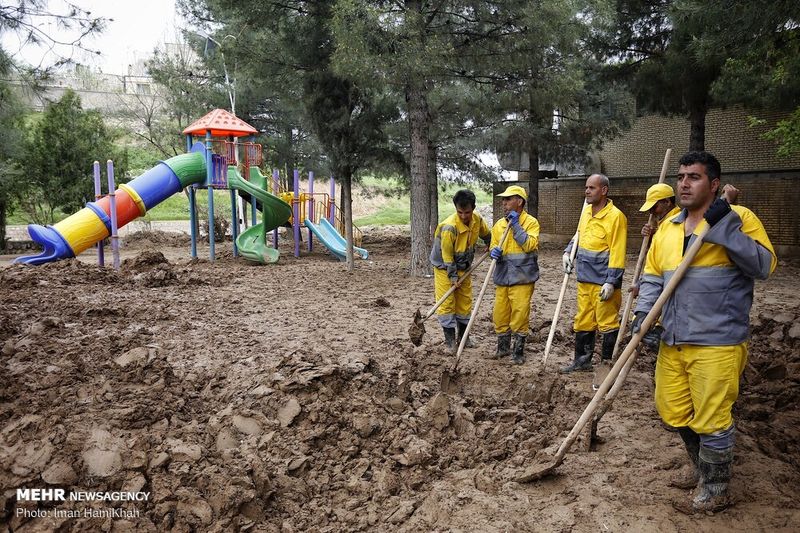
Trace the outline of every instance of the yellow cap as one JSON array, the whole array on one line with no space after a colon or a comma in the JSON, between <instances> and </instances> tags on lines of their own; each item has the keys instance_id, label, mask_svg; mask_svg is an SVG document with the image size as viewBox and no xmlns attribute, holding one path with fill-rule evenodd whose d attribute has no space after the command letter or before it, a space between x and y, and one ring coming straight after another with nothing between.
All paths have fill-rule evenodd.
<instances>
[{"instance_id":1,"label":"yellow cap","mask_svg":"<svg viewBox=\"0 0 800 533\"><path fill-rule=\"evenodd\" d=\"M666 199L676 196L673 189L670 185L663 183L659 183L652 186L648 189L645 202L640 209L641 212L647 212L660 200Z\"/></svg>"},{"instance_id":2,"label":"yellow cap","mask_svg":"<svg viewBox=\"0 0 800 533\"><path fill-rule=\"evenodd\" d=\"M504 192L497 195L497 196L502 197L520 196L527 201L527 193L524 188L518 185L511 185Z\"/></svg>"}]
</instances>

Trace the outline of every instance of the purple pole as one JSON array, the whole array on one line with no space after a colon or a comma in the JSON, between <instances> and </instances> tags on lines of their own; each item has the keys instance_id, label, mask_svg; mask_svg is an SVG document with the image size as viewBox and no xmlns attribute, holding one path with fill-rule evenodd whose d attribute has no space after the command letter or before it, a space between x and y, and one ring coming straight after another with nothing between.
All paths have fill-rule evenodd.
<instances>
[{"instance_id":1,"label":"purple pole","mask_svg":"<svg viewBox=\"0 0 800 533\"><path fill-rule=\"evenodd\" d=\"M214 223L214 206L213 183L213 170L212 160L213 162L212 151L211 130L206 130L206 158L207 174L208 206L208 216L209 252L210 260L215 261L215 246Z\"/></svg>"},{"instance_id":2,"label":"purple pole","mask_svg":"<svg viewBox=\"0 0 800 533\"><path fill-rule=\"evenodd\" d=\"M330 224L335 226L335 196L336 192L335 181L333 175L331 175L330 182L330 190L329 209L329 213L328 215Z\"/></svg>"},{"instance_id":3,"label":"purple pole","mask_svg":"<svg viewBox=\"0 0 800 533\"><path fill-rule=\"evenodd\" d=\"M293 175L293 189L294 193L293 208L293 225L294 247L294 251L295 257L299 258L300 254L300 248L299 243L300 239L299 210L299 170L294 168Z\"/></svg>"},{"instance_id":4,"label":"purple pole","mask_svg":"<svg viewBox=\"0 0 800 533\"><path fill-rule=\"evenodd\" d=\"M193 184L188 187L189 199L189 206L191 245L191 255L194 259L197 257L197 233L196 210L196 189ZM191 150L192 144L192 135L188 134L186 138L187 140L187 153Z\"/></svg>"},{"instance_id":5,"label":"purple pole","mask_svg":"<svg viewBox=\"0 0 800 533\"><path fill-rule=\"evenodd\" d=\"M309 170L308 177L309 182L308 187L309 191L308 210L308 218L313 222L319 222L315 220L314 205L314 200L313 196L314 190L314 172ZM312 252L312 233L310 228L308 231L308 252Z\"/></svg>"},{"instance_id":6,"label":"purple pole","mask_svg":"<svg viewBox=\"0 0 800 533\"><path fill-rule=\"evenodd\" d=\"M111 235L111 239L113 258L113 266L115 270L119 270L120 264L117 219L117 213L115 195L114 165L112 160L107 160L107 176L110 201Z\"/></svg>"},{"instance_id":7,"label":"purple pole","mask_svg":"<svg viewBox=\"0 0 800 533\"><path fill-rule=\"evenodd\" d=\"M274 195L277 196L279 195L280 183L280 176L278 168L274 169L272 175L273 181L273 187ZM273 235L274 247L277 251L278 247L278 240L279 234L277 226L273 231ZM266 232L265 234L265 240L266 238Z\"/></svg>"},{"instance_id":8,"label":"purple pole","mask_svg":"<svg viewBox=\"0 0 800 533\"><path fill-rule=\"evenodd\" d=\"M94 183L95 197L95 201L97 201L102 197L101 190L101 184L100 165L99 161L95 161L93 165ZM97 244L98 258L98 262L99 266L104 266L104 247L103 240L100 240Z\"/></svg>"}]
</instances>

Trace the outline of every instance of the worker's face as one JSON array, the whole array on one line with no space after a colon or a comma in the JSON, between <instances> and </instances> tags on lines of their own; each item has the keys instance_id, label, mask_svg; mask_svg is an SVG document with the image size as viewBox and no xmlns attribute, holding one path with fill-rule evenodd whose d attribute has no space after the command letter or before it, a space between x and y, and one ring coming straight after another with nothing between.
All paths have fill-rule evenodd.
<instances>
[{"instance_id":1,"label":"worker's face","mask_svg":"<svg viewBox=\"0 0 800 533\"><path fill-rule=\"evenodd\" d=\"M522 212L523 200L520 196L515 196L508 197L503 197L502 201L502 205L505 215L512 211Z\"/></svg>"},{"instance_id":2,"label":"worker's face","mask_svg":"<svg viewBox=\"0 0 800 533\"><path fill-rule=\"evenodd\" d=\"M586 202L591 205L596 205L603 201L606 197L608 192L608 187L604 186L601 186L601 180L599 176L593 175L586 180L585 187L585 194Z\"/></svg>"},{"instance_id":3,"label":"worker's face","mask_svg":"<svg viewBox=\"0 0 800 533\"><path fill-rule=\"evenodd\" d=\"M665 216L672 208L672 203L667 199L663 199L656 202L651 211L658 221Z\"/></svg>"},{"instance_id":4,"label":"worker's face","mask_svg":"<svg viewBox=\"0 0 800 533\"><path fill-rule=\"evenodd\" d=\"M719 179L710 180L707 174L705 165L699 163L695 163L690 165L681 165L678 172L677 191L680 205L690 211L704 209L710 205L716 197L716 193L720 183Z\"/></svg>"},{"instance_id":5,"label":"worker's face","mask_svg":"<svg viewBox=\"0 0 800 533\"><path fill-rule=\"evenodd\" d=\"M474 206L465 206L467 207L460 206L456 206L456 212L460 221L466 226L469 226L471 223L474 210Z\"/></svg>"}]
</instances>

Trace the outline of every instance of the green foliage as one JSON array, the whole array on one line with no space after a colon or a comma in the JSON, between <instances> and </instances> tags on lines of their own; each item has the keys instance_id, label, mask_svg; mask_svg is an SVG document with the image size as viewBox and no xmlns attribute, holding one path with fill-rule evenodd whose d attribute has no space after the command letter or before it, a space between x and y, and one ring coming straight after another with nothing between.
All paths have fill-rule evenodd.
<instances>
[{"instance_id":1,"label":"green foliage","mask_svg":"<svg viewBox=\"0 0 800 533\"><path fill-rule=\"evenodd\" d=\"M92 170L94 160L100 160L102 168L106 159L114 159L117 179L125 175L127 167L127 155L125 151L117 151L114 146L114 138L105 125L99 112L82 110L79 96L69 89L60 100L48 105L26 144L26 160L25 165L28 188L20 204L34 222L44 224L52 223L57 208L70 212L79 209L94 196Z\"/></svg>"},{"instance_id":2,"label":"green foliage","mask_svg":"<svg viewBox=\"0 0 800 533\"><path fill-rule=\"evenodd\" d=\"M778 146L777 151L777 155L781 157L789 157L800 152L800 106L794 112L785 119L779 120L774 128L766 132L761 137L776 142ZM765 121L752 116L750 122L751 127L760 126L764 125Z\"/></svg>"},{"instance_id":3,"label":"green foliage","mask_svg":"<svg viewBox=\"0 0 800 533\"><path fill-rule=\"evenodd\" d=\"M790 0L778 0L771 2L752 2L744 0L683 0L677 4L677 10L684 16L702 19L704 30L694 35L691 51L697 61L703 62L725 50L725 56L719 77L711 85L711 94L716 101L726 105L741 104L756 112L760 109L788 111L790 116L778 122L774 129L766 133L765 137L778 143L777 154L784 156L797 152L800 148L798 137L800 126L800 31L797 24L800 19L800 3Z\"/></svg>"}]
</instances>

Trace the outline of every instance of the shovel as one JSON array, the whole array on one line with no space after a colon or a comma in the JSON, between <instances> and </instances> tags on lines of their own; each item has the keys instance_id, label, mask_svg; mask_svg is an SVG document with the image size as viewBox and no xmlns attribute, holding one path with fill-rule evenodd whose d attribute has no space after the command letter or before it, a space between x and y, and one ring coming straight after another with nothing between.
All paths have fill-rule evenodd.
<instances>
[{"instance_id":1,"label":"shovel","mask_svg":"<svg viewBox=\"0 0 800 533\"><path fill-rule=\"evenodd\" d=\"M621 342L626 332L634 298L634 292L629 292L623 311L621 319L621 324L612 354L612 360L616 357L621 346ZM649 246L651 237L646 235L642 241L640 251L634 271L632 285L636 285L639 281ZM672 149L670 148L666 150L658 183L664 183L670 160ZM656 219L654 214L649 213L648 224L652 227L656 225Z\"/></svg>"},{"instance_id":2,"label":"shovel","mask_svg":"<svg viewBox=\"0 0 800 533\"><path fill-rule=\"evenodd\" d=\"M610 409L615 398L621 389L636 359L641 352L641 345L639 345L631 356L627 360L613 385L606 396L602 401L591 421L589 433L588 446L597 439L597 428L600 421L606 412Z\"/></svg>"},{"instance_id":3,"label":"shovel","mask_svg":"<svg viewBox=\"0 0 800 533\"><path fill-rule=\"evenodd\" d=\"M411 342L416 346L421 346L425 331L424 322L433 315L438 308L457 290L461 282L465 279L490 255L488 251L476 261L459 277L458 281L445 292L428 312L423 316L418 308L414 315L412 324L408 331Z\"/></svg>"},{"instance_id":4,"label":"shovel","mask_svg":"<svg viewBox=\"0 0 800 533\"><path fill-rule=\"evenodd\" d=\"M537 480L549 475L562 463L567 452L585 426L597 411L603 399L617 379L621 372L634 357L637 349L643 337L659 318L665 302L669 299L702 245L709 228L707 225L696 238L687 251L683 259L642 323L640 329L631 339L573 428L557 450L555 457L551 460L542 461L526 469L515 481L525 483ZM618 388L622 386L623 380L619 380Z\"/></svg>"},{"instance_id":5,"label":"shovel","mask_svg":"<svg viewBox=\"0 0 800 533\"><path fill-rule=\"evenodd\" d=\"M546 343L544 353L542 360L542 372L543 372L551 349L557 326L564 297L569 279L570 273L565 273L563 277L562 283L551 326ZM580 219L587 204L584 200L578 227L572 240L573 244L570 254L570 261L574 264L578 248L580 233Z\"/></svg>"},{"instance_id":6,"label":"shovel","mask_svg":"<svg viewBox=\"0 0 800 533\"><path fill-rule=\"evenodd\" d=\"M496 267L497 260L493 258L477 299L474 303L470 319L463 333L456 355L455 361L451 368L443 371L440 382L442 391L450 391L452 381L457 375L459 362L473 324L477 316L478 310L490 280ZM500 238L498 246L502 248L511 227L509 223Z\"/></svg>"}]
</instances>

